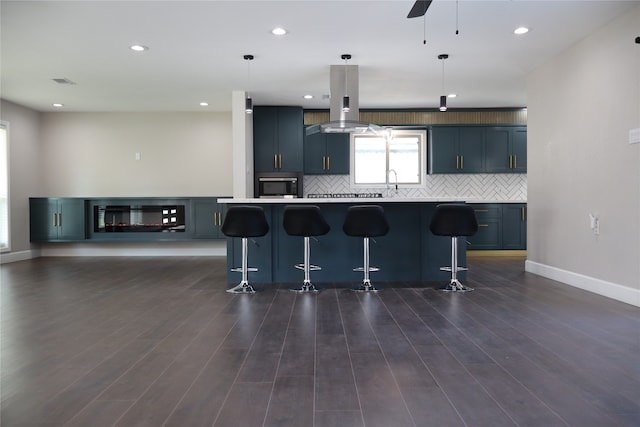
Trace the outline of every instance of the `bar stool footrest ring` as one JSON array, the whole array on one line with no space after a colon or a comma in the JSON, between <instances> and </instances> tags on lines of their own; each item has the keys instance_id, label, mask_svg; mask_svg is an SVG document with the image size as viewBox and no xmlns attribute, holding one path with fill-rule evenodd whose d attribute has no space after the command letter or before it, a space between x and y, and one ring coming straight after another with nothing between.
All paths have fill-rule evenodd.
<instances>
[{"instance_id":1,"label":"bar stool footrest ring","mask_svg":"<svg viewBox=\"0 0 640 427\"><path fill-rule=\"evenodd\" d=\"M357 267L352 269L355 272L364 272L366 268L362 267ZM369 272L375 272L380 271L380 268L376 267L369 267Z\"/></svg>"},{"instance_id":2,"label":"bar stool footrest ring","mask_svg":"<svg viewBox=\"0 0 640 427\"><path fill-rule=\"evenodd\" d=\"M452 267L448 266L444 267L440 267L440 271L446 271L450 272L452 271ZM468 271L468 268L466 267L457 266L457 271Z\"/></svg>"},{"instance_id":3,"label":"bar stool footrest ring","mask_svg":"<svg viewBox=\"0 0 640 427\"><path fill-rule=\"evenodd\" d=\"M319 266L315 265L310 265L309 267L309 271L316 271L321 270L323 269ZM303 272L305 268L304 264L297 264L294 266L296 269L303 270Z\"/></svg>"},{"instance_id":4,"label":"bar stool footrest ring","mask_svg":"<svg viewBox=\"0 0 640 427\"><path fill-rule=\"evenodd\" d=\"M235 268L231 268L230 271L233 272L243 272L243 271L242 267L237 267ZM258 268L249 267L248 269L247 267L247 272L257 272L258 270Z\"/></svg>"}]
</instances>

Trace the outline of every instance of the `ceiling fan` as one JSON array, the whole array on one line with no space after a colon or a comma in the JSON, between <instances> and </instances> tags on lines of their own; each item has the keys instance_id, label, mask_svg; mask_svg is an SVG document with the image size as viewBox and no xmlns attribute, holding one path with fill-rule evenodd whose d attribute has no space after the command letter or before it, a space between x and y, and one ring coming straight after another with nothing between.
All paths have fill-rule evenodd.
<instances>
[{"instance_id":1,"label":"ceiling fan","mask_svg":"<svg viewBox=\"0 0 640 427\"><path fill-rule=\"evenodd\" d=\"M407 18L412 18L419 17L425 15L426 12L432 2L432 0L416 0L408 15L407 14Z\"/></svg>"}]
</instances>

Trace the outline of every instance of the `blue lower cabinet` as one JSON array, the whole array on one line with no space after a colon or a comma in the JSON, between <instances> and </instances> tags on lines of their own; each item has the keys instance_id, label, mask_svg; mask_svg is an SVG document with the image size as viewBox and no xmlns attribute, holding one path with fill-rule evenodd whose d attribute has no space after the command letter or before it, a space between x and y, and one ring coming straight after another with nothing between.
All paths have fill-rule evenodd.
<instances>
[{"instance_id":1,"label":"blue lower cabinet","mask_svg":"<svg viewBox=\"0 0 640 427\"><path fill-rule=\"evenodd\" d=\"M522 250L526 249L526 204L505 204L503 207L502 217L503 227L503 249L508 250Z\"/></svg>"},{"instance_id":2,"label":"blue lower cabinet","mask_svg":"<svg viewBox=\"0 0 640 427\"><path fill-rule=\"evenodd\" d=\"M263 206L267 220L270 225L271 229L265 236L252 238L248 238L248 267L258 268L258 271L248 273L248 278L250 283L269 283L273 282L272 270L273 242L273 236L277 231L273 227L271 206ZM240 268L242 265L242 238L227 238L227 268L228 266L227 279L227 283L239 283L243 274L240 272L231 272L231 268Z\"/></svg>"},{"instance_id":3,"label":"blue lower cabinet","mask_svg":"<svg viewBox=\"0 0 640 427\"><path fill-rule=\"evenodd\" d=\"M439 270L443 266L449 266L451 262L451 238L435 236L429 231L429 225L436 203L383 203L390 229L387 235L370 239L370 266L381 269L370 273L371 282L404 282L447 281L451 273ZM363 239L345 235L342 227L349 203L318 204L331 229L326 235L310 238L310 263L320 266L321 270L311 271L311 282L320 287L324 284L359 284L363 278L363 273L352 270L363 265ZM282 225L284 205L264 205L271 230L267 236L249 241L249 266L259 268L259 272L249 273L249 280L255 282L292 283L303 283L304 271L294 268L296 264L302 264L304 256L304 238L300 236L288 236ZM241 266L241 239L228 239L228 268ZM466 266L466 241L461 237L459 244L459 265ZM240 273L229 272L228 283L240 282ZM465 279L464 273L460 273L460 278Z\"/></svg>"},{"instance_id":4,"label":"blue lower cabinet","mask_svg":"<svg viewBox=\"0 0 640 427\"><path fill-rule=\"evenodd\" d=\"M218 203L216 198L192 198L193 232L193 239L224 239L225 237L221 231L221 227L226 210L226 204Z\"/></svg>"},{"instance_id":5,"label":"blue lower cabinet","mask_svg":"<svg viewBox=\"0 0 640 427\"><path fill-rule=\"evenodd\" d=\"M371 273L371 281L417 281L421 279L421 268L420 257L423 240L419 230L423 223L419 204L396 203L383 205L389 224L390 232L385 236L371 239L370 243L371 265L380 268L379 272Z\"/></svg>"},{"instance_id":6,"label":"blue lower cabinet","mask_svg":"<svg viewBox=\"0 0 640 427\"><path fill-rule=\"evenodd\" d=\"M526 204L522 203L494 203L490 204L473 204L479 226L478 232L474 236L470 236L468 240L470 244L466 249L477 250L522 250L526 249Z\"/></svg>"}]
</instances>

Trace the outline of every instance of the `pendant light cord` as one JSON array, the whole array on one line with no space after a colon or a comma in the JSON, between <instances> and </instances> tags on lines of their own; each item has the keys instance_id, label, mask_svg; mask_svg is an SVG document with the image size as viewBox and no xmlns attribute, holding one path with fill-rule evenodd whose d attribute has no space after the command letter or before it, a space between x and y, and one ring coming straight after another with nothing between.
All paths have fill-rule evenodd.
<instances>
[{"instance_id":1,"label":"pendant light cord","mask_svg":"<svg viewBox=\"0 0 640 427\"><path fill-rule=\"evenodd\" d=\"M427 42L426 39L426 13L423 17L423 43L425 46Z\"/></svg>"},{"instance_id":2,"label":"pendant light cord","mask_svg":"<svg viewBox=\"0 0 640 427\"><path fill-rule=\"evenodd\" d=\"M458 35L459 33L459 17L458 8L459 2L460 1L456 0L456 30L455 34Z\"/></svg>"},{"instance_id":3,"label":"pendant light cord","mask_svg":"<svg viewBox=\"0 0 640 427\"><path fill-rule=\"evenodd\" d=\"M444 67L445 58L443 57L441 58L442 64L442 91L441 93L445 94L445 79L444 75L445 71L445 65Z\"/></svg>"}]
</instances>

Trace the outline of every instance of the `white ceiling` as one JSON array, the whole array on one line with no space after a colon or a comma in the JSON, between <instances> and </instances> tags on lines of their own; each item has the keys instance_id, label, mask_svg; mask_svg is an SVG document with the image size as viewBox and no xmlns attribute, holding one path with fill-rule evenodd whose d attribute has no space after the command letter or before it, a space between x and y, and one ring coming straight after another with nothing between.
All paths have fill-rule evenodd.
<instances>
[{"instance_id":1,"label":"white ceiling","mask_svg":"<svg viewBox=\"0 0 640 427\"><path fill-rule=\"evenodd\" d=\"M231 111L231 91L249 89L256 105L300 105L306 108L328 108L329 64L344 64L339 55L346 53L354 55L349 65L359 65L360 108L436 108L442 91L442 62L436 58L441 52L451 55L445 63L445 90L459 95L448 103L451 108L526 107L526 74L617 16L640 4L640 1L578 1L460 0L457 6L460 35L456 35L456 0L434 0L424 18L406 19L414 0L174 1L0 1L1 24L1 98L41 111L53 111L52 102L64 103L63 111ZM279 38L269 34L274 26L286 27L290 34ZM532 28L525 36L515 36L512 31L521 24ZM138 54L127 48L133 44L147 45L150 50ZM60 85L51 79L68 78L76 85ZM255 58L248 67L243 54L253 54ZM304 93L316 96L311 100L302 99ZM209 107L199 107L200 101L208 101Z\"/></svg>"}]
</instances>

